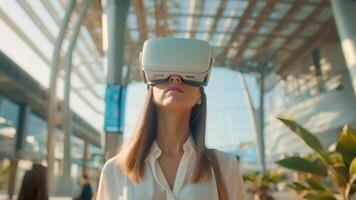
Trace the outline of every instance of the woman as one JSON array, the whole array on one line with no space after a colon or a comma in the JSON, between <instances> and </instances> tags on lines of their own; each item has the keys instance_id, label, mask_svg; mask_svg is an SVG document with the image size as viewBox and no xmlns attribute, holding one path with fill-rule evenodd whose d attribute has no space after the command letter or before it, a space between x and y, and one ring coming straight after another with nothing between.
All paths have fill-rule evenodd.
<instances>
[{"instance_id":1,"label":"woman","mask_svg":"<svg viewBox=\"0 0 356 200\"><path fill-rule=\"evenodd\" d=\"M91 200L93 195L92 193L92 189L90 183L89 177L85 174L80 178L80 185L82 186L82 190L81 191L80 196L79 196L73 200Z\"/></svg>"},{"instance_id":2,"label":"woman","mask_svg":"<svg viewBox=\"0 0 356 200\"><path fill-rule=\"evenodd\" d=\"M46 180L46 175L47 171L46 167L39 163L33 163L32 169L26 172L23 178L23 179L20 191L18 196L18 200L29 200L27 199L36 200L48 200L48 194Z\"/></svg>"},{"instance_id":3,"label":"woman","mask_svg":"<svg viewBox=\"0 0 356 200\"><path fill-rule=\"evenodd\" d=\"M127 199L142 200L150 199L157 200L175 199L190 200L228 200L246 199L244 186L236 159L232 156L216 150L208 150L205 145L206 99L203 87L186 84L180 76L173 74L165 82L149 85L143 112L130 141L122 147L119 153L104 165L100 180L97 198L101 200Z\"/></svg>"}]
</instances>

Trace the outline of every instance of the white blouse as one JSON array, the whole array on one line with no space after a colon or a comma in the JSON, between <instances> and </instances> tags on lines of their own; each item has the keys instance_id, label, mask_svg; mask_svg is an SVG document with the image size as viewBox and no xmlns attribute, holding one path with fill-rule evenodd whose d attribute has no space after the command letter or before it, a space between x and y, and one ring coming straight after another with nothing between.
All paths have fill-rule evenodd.
<instances>
[{"instance_id":1,"label":"white blouse","mask_svg":"<svg viewBox=\"0 0 356 200\"><path fill-rule=\"evenodd\" d=\"M194 140L190 136L188 140L183 146L184 152L178 167L176 178L174 183L173 190L171 190L159 164L158 159L162 152L156 142L154 142L145 161L146 165L144 175L141 181L137 184L132 183L127 177L121 173L117 163L118 157L116 156L106 162L102 170L97 195L97 200L185 200L218 200L218 193L213 168L211 171L212 177L209 182L194 184L188 182L192 177L196 154L194 147ZM243 200L247 199L243 182L237 161L234 157L230 155L217 150L214 150L220 165L220 168L223 175L223 179L228 193L229 200Z\"/></svg>"}]
</instances>

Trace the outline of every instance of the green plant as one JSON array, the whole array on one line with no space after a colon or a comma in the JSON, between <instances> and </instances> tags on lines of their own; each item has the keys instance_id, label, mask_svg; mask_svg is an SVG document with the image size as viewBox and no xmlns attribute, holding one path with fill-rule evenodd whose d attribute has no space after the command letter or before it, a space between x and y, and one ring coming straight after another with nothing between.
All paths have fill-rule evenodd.
<instances>
[{"instance_id":1,"label":"green plant","mask_svg":"<svg viewBox=\"0 0 356 200\"><path fill-rule=\"evenodd\" d=\"M356 131L346 124L338 134L337 142L332 146L336 147L327 150L323 147L317 137L293 120L281 117L277 117L283 123L306 143L315 153L306 157L298 156L290 156L276 162L278 164L284 167L301 172L308 173L306 180L302 183L293 182L288 186L298 192L304 199L336 199L336 197L341 195L344 200L350 199L350 197L356 190ZM331 187L325 185L323 179L330 182L334 185Z\"/></svg>"}]
</instances>

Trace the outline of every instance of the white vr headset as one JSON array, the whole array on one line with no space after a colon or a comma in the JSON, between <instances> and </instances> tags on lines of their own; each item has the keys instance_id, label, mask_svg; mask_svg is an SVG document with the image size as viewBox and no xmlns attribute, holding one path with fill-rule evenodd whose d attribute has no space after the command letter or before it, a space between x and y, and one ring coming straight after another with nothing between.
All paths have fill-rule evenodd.
<instances>
[{"instance_id":1,"label":"white vr headset","mask_svg":"<svg viewBox=\"0 0 356 200\"><path fill-rule=\"evenodd\" d=\"M153 38L145 41L142 52L140 54L140 62L143 79L146 84L151 85L166 82L171 75L179 75L186 84L197 86L207 86L208 81L214 59L212 55L211 49L208 43L202 40L194 39L172 38Z\"/></svg>"}]
</instances>

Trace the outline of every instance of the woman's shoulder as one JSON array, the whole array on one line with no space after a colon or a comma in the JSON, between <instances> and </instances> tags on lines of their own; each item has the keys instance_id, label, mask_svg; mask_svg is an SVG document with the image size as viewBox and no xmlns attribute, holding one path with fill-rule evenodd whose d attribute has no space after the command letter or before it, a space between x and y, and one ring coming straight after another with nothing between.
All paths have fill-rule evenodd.
<instances>
[{"instance_id":1,"label":"woman's shoulder","mask_svg":"<svg viewBox=\"0 0 356 200\"><path fill-rule=\"evenodd\" d=\"M238 165L237 158L233 155L216 149L212 149L219 163L220 167L221 170L224 171L235 170L239 168L239 163Z\"/></svg>"},{"instance_id":2,"label":"woman's shoulder","mask_svg":"<svg viewBox=\"0 0 356 200\"><path fill-rule=\"evenodd\" d=\"M119 157L117 155L112 158L108 160L107 160L102 169L99 183L97 195L97 199L106 199L119 199L123 194L124 189L126 185L126 180L125 176L123 176L120 169L118 165L118 161Z\"/></svg>"},{"instance_id":3,"label":"woman's shoulder","mask_svg":"<svg viewBox=\"0 0 356 200\"><path fill-rule=\"evenodd\" d=\"M113 176L122 176L122 174L118 164L119 158L118 154L117 156L116 154L115 156L106 161L102 169L102 173L105 174L109 174Z\"/></svg>"},{"instance_id":4,"label":"woman's shoulder","mask_svg":"<svg viewBox=\"0 0 356 200\"><path fill-rule=\"evenodd\" d=\"M228 193L229 199L240 199L244 200L247 199L244 185L238 162L235 156L231 154L221 151L214 149L213 151L215 154L217 158L220 165L220 169L222 173L223 179L224 180L227 187L227 191Z\"/></svg>"}]
</instances>

